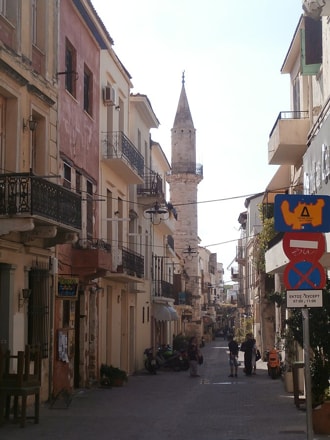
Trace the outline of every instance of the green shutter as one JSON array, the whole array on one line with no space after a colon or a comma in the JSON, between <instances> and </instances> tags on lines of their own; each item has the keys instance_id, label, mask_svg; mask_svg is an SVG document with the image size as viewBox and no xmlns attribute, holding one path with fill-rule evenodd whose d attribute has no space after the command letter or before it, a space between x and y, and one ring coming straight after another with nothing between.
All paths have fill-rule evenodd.
<instances>
[{"instance_id":1,"label":"green shutter","mask_svg":"<svg viewBox=\"0 0 330 440\"><path fill-rule=\"evenodd\" d=\"M305 33L305 29L301 29L300 31L301 43L301 74L304 75L315 75L319 72L321 64L322 63L311 64L307 64L306 61L306 54Z\"/></svg>"}]
</instances>

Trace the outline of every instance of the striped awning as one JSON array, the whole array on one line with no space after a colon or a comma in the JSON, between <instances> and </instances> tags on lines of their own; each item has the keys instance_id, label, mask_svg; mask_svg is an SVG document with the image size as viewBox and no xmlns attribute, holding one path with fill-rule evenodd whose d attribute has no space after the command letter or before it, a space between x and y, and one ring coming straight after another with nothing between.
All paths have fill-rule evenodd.
<instances>
[{"instance_id":1,"label":"striped awning","mask_svg":"<svg viewBox=\"0 0 330 440\"><path fill-rule=\"evenodd\" d=\"M161 321L173 321L178 320L178 316L176 310L172 307L164 304L160 304L157 303L153 304L153 315L156 320Z\"/></svg>"}]
</instances>

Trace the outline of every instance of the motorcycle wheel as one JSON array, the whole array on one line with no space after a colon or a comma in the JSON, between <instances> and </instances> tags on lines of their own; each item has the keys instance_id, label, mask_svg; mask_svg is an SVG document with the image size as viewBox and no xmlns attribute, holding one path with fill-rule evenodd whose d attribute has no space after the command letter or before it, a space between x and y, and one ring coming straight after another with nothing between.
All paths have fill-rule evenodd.
<instances>
[{"instance_id":1,"label":"motorcycle wheel","mask_svg":"<svg viewBox=\"0 0 330 440\"><path fill-rule=\"evenodd\" d=\"M154 374L154 376L157 372L156 371L156 366L152 365L151 361L147 359L144 364L145 368L150 374Z\"/></svg>"}]
</instances>

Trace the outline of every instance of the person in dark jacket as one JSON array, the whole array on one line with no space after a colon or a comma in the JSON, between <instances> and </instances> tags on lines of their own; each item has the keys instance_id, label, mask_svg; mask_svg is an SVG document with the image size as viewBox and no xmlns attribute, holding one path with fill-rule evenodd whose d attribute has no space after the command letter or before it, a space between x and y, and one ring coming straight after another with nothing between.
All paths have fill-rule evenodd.
<instances>
[{"instance_id":1,"label":"person in dark jacket","mask_svg":"<svg viewBox=\"0 0 330 440\"><path fill-rule=\"evenodd\" d=\"M252 374L252 355L255 344L255 342L251 333L247 333L245 341L242 344L241 349L244 353L244 372L247 376L251 376Z\"/></svg>"},{"instance_id":2,"label":"person in dark jacket","mask_svg":"<svg viewBox=\"0 0 330 440\"><path fill-rule=\"evenodd\" d=\"M237 377L238 365L238 355L239 349L238 344L234 339L232 335L231 334L228 338L229 360L230 369L230 373L229 377Z\"/></svg>"},{"instance_id":3,"label":"person in dark jacket","mask_svg":"<svg viewBox=\"0 0 330 440\"><path fill-rule=\"evenodd\" d=\"M188 354L190 370L190 376L193 377L199 377L198 370L198 363L200 355L198 345L197 339L196 337L192 337L189 342L188 349Z\"/></svg>"}]
</instances>

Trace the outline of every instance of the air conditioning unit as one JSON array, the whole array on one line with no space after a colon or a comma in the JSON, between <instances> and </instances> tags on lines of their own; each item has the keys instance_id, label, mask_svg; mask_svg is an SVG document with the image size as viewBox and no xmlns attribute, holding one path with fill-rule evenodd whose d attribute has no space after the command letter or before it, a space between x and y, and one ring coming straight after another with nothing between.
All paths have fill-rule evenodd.
<instances>
[{"instance_id":1,"label":"air conditioning unit","mask_svg":"<svg viewBox=\"0 0 330 440\"><path fill-rule=\"evenodd\" d=\"M104 104L107 105L116 105L116 91L112 86L108 85L109 86L105 86L103 90L103 96Z\"/></svg>"}]
</instances>

